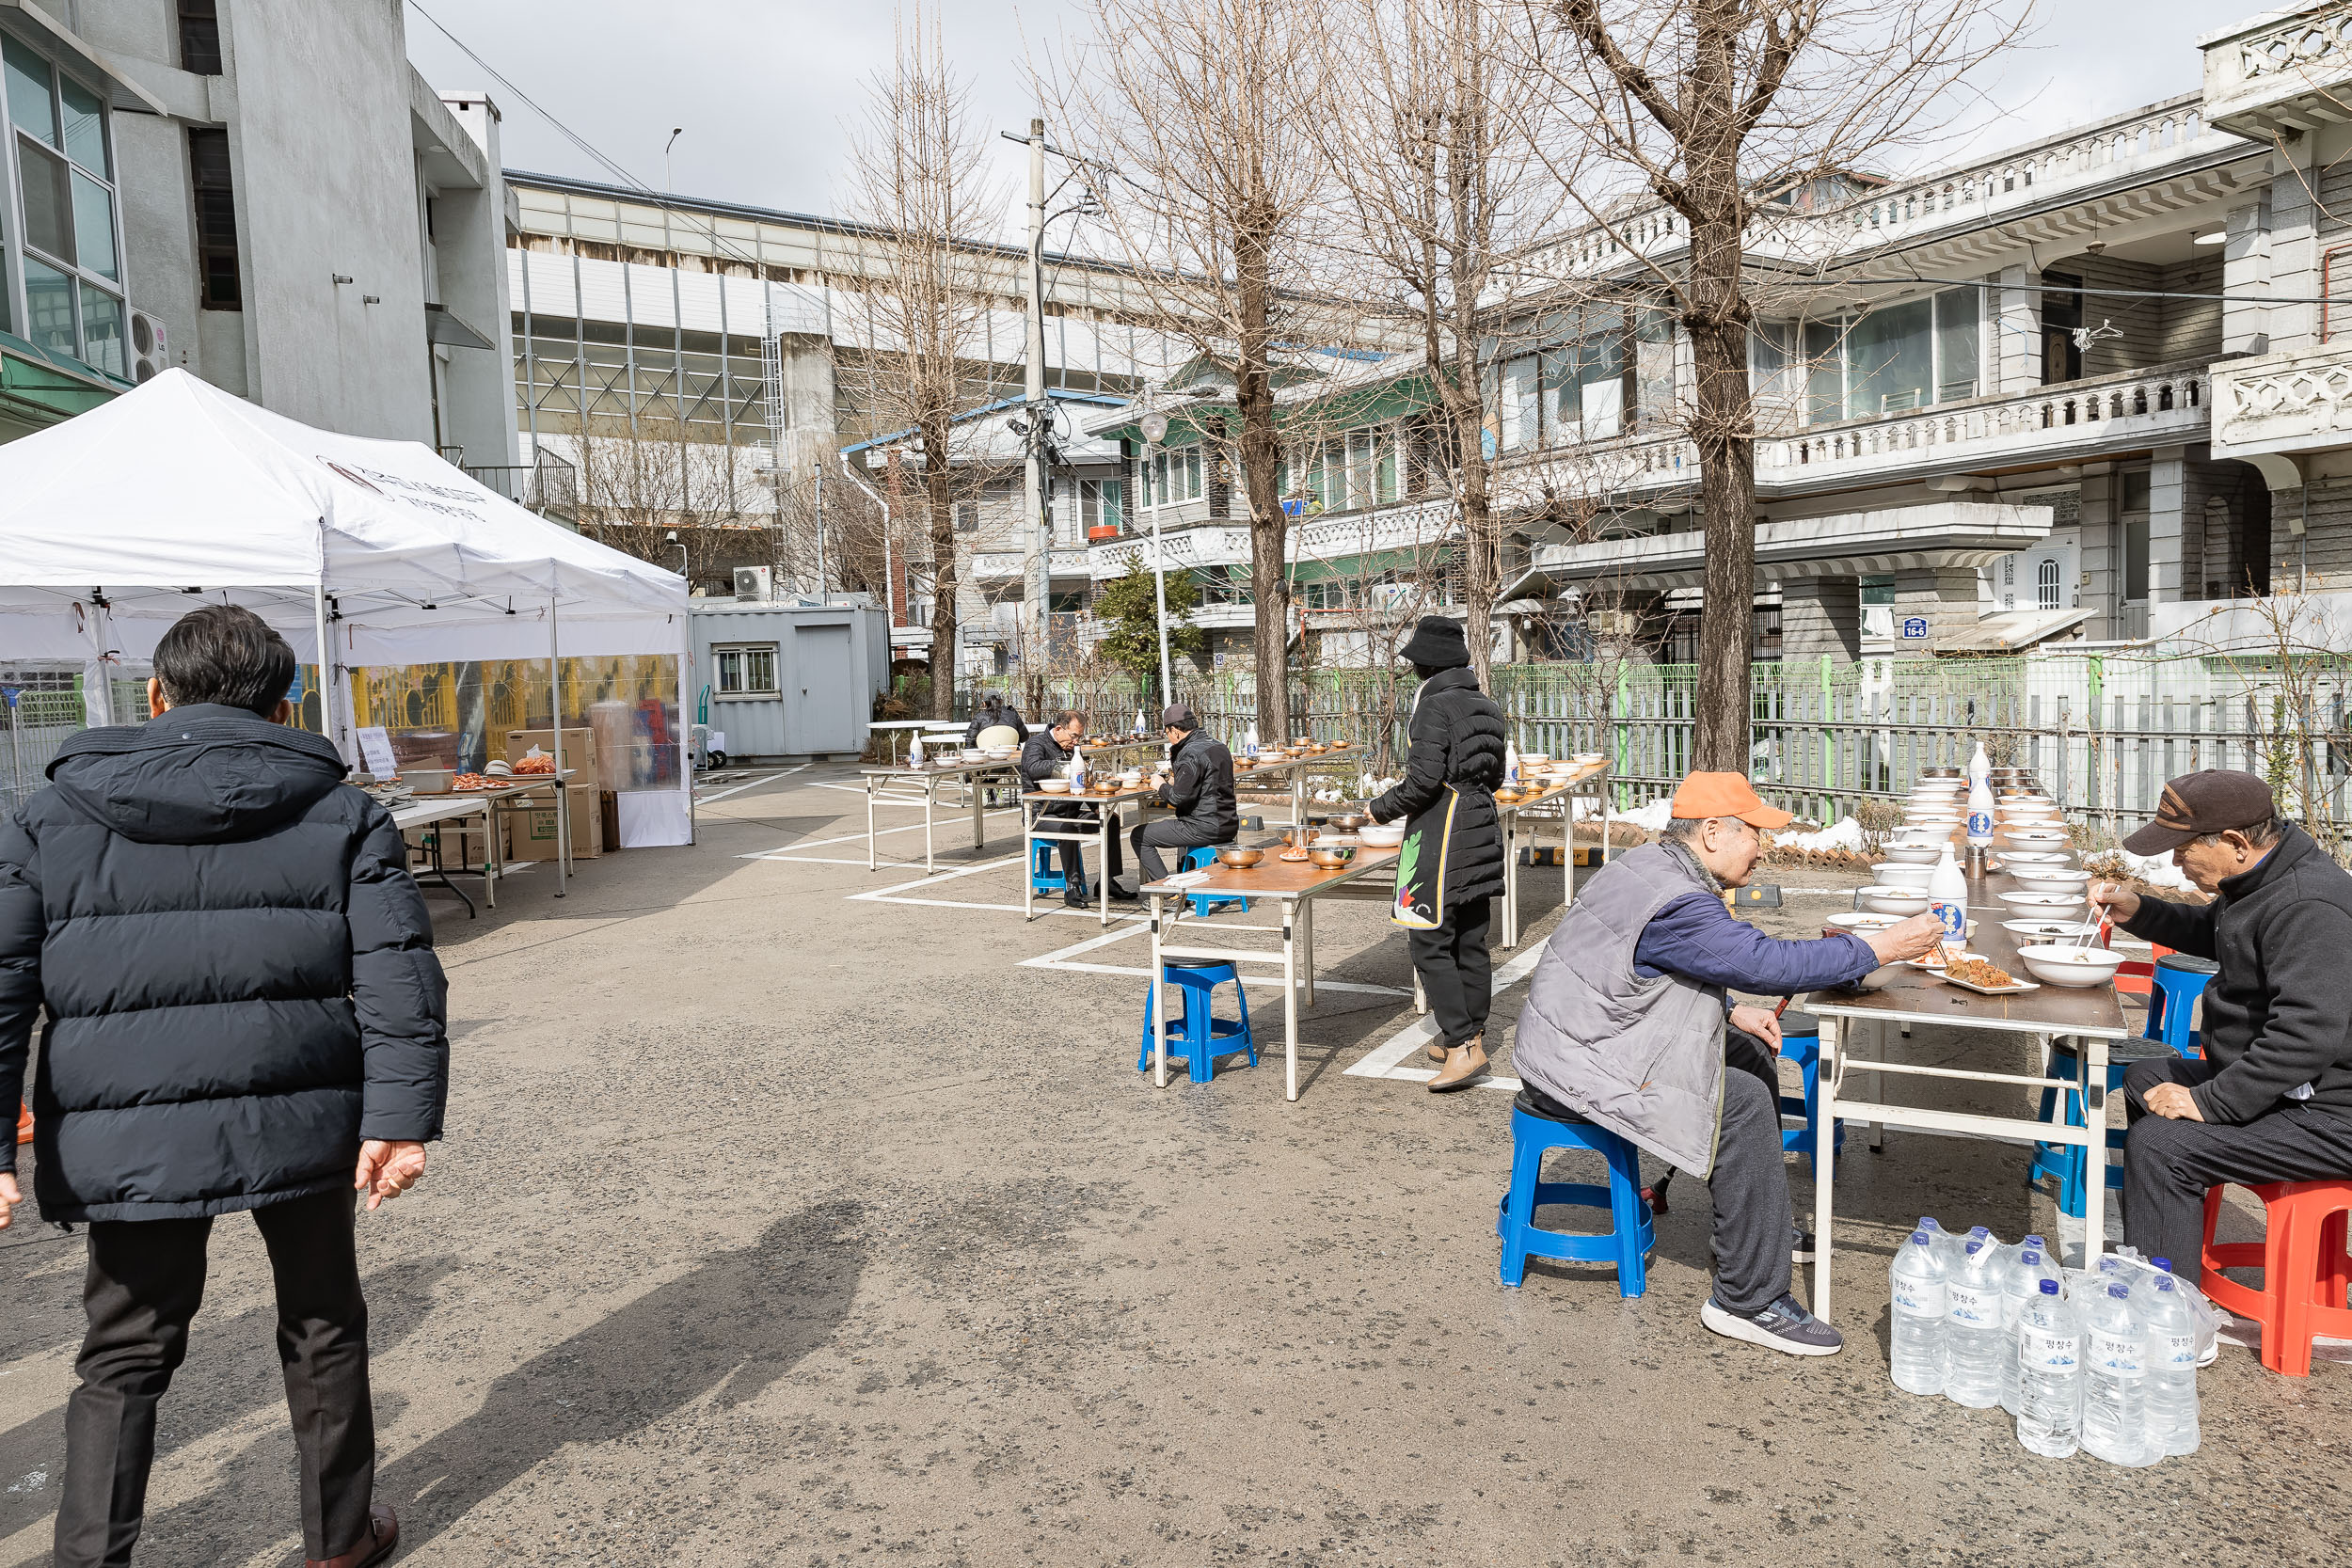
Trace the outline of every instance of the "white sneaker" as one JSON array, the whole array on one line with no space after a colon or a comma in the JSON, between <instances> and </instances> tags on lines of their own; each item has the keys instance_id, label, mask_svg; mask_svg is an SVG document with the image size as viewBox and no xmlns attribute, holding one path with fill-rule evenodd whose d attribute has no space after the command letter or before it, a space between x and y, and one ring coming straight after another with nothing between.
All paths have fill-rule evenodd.
<instances>
[{"instance_id":1,"label":"white sneaker","mask_svg":"<svg viewBox=\"0 0 2352 1568\"><path fill-rule=\"evenodd\" d=\"M1796 1301L1793 1295L1785 1293L1772 1305L1751 1317L1736 1315L1719 1306L1711 1296L1703 1305L1701 1315L1703 1326L1717 1334L1799 1356L1824 1356L1838 1354L1843 1348L1843 1337Z\"/></svg>"}]
</instances>

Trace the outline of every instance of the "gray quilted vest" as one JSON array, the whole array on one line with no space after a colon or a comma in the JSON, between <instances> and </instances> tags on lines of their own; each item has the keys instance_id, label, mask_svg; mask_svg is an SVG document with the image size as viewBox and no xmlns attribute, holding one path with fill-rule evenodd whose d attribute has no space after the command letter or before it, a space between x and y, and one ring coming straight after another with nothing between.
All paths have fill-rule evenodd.
<instances>
[{"instance_id":1,"label":"gray quilted vest","mask_svg":"<svg viewBox=\"0 0 2352 1568\"><path fill-rule=\"evenodd\" d=\"M1703 1179L1711 1173L1720 1122L1726 1019L1724 990L1670 974L1644 979L1635 973L1634 950L1642 931L1662 907L1694 891L1709 891L1679 859L1654 843L1614 857L1580 890L1539 960L1517 1029L1512 1059L1518 1076L1553 1100L1675 1165Z\"/></svg>"}]
</instances>

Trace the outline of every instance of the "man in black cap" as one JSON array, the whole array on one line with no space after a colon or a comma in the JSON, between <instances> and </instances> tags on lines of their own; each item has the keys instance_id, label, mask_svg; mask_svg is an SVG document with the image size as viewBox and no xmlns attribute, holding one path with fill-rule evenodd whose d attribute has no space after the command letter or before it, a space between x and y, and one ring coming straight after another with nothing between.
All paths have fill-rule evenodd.
<instances>
[{"instance_id":1,"label":"man in black cap","mask_svg":"<svg viewBox=\"0 0 2352 1568\"><path fill-rule=\"evenodd\" d=\"M2154 821L2123 842L2135 855L2171 853L2174 863L2213 902L2198 906L2149 898L2115 885L2094 885L2090 897L2133 934L2219 965L2202 996L2201 1059L2161 1058L2135 1064L2124 1079L2128 1114L2123 1204L2127 1242L2146 1256L2167 1258L2176 1273L2194 1281L2200 1275L2203 1196L2215 1184L2352 1178L2352 878L2302 829L2279 819L2270 788L2249 772L2207 769L2168 783Z\"/></svg>"},{"instance_id":2,"label":"man in black cap","mask_svg":"<svg viewBox=\"0 0 2352 1568\"><path fill-rule=\"evenodd\" d=\"M1137 881L1112 880L1113 895L1131 900L1137 897L1139 886L1163 879L1171 873L1157 850L1229 844L1235 839L1239 827L1233 762L1229 749L1204 732L1188 705L1168 706L1163 715L1165 736L1172 750L1172 774L1154 798L1153 803L1173 810L1174 816L1140 824L1129 835L1138 868Z\"/></svg>"}]
</instances>

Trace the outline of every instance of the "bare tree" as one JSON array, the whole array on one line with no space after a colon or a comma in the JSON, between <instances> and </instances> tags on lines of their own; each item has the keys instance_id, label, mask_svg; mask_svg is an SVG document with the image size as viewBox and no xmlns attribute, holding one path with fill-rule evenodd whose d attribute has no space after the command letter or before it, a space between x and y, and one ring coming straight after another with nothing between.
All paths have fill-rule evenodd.
<instances>
[{"instance_id":1,"label":"bare tree","mask_svg":"<svg viewBox=\"0 0 2352 1568\"><path fill-rule=\"evenodd\" d=\"M1749 763L1751 621L1755 562L1755 428L1746 342L1756 309L1745 263L1752 223L1792 214L1785 199L1883 158L1942 122L1969 70L2017 36L2024 0L1547 0L1532 8L1534 52L1563 113L1585 127L1586 173L1613 166L1617 182L1580 180L1575 198L1629 256L1646 252L1629 234L1623 197L1637 187L1662 202L1686 226L1688 252L1650 269L1650 280L1689 336L1695 376L1685 419L1698 452L1706 560L1693 765L1745 772Z\"/></svg>"},{"instance_id":2,"label":"bare tree","mask_svg":"<svg viewBox=\"0 0 2352 1568\"><path fill-rule=\"evenodd\" d=\"M984 143L970 120L968 88L947 67L937 20L920 8L898 19L892 63L872 79L865 119L853 138L853 214L882 232L890 276L866 301L876 339L862 358L866 408L880 429L911 429L922 458L920 494L935 586L931 627L932 718L946 719L952 714L959 572L955 532L957 423L969 367L985 359L987 296L968 250L968 237L992 232L1003 215L1004 192L986 178Z\"/></svg>"},{"instance_id":3,"label":"bare tree","mask_svg":"<svg viewBox=\"0 0 2352 1568\"><path fill-rule=\"evenodd\" d=\"M1237 451L1250 528L1255 671L1260 713L1289 718L1289 595L1284 569L1287 523L1279 494L1279 444L1276 420L1276 359L1283 341L1318 342L1321 334L1299 292L1307 278L1307 230L1322 194L1311 124L1323 101L1313 40L1327 20L1313 0L1087 0L1093 39L1038 69L1039 94L1056 123L1068 127L1110 247L1124 259L1148 324L1233 380Z\"/></svg>"},{"instance_id":4,"label":"bare tree","mask_svg":"<svg viewBox=\"0 0 2352 1568\"><path fill-rule=\"evenodd\" d=\"M1518 61L1518 0L1348 0L1317 35L1329 58L1319 74L1350 82L1312 119L1341 213L1336 275L1352 280L1352 293L1400 312L1419 341L1438 438L1438 464L1457 510L1468 641L1481 681L1491 686L1492 613L1501 586L1504 528L1497 507L1480 383L1481 350L1528 285L1524 253L1557 223L1565 200L1556 167L1565 153L1542 154L1537 142L1557 140L1542 82Z\"/></svg>"},{"instance_id":5,"label":"bare tree","mask_svg":"<svg viewBox=\"0 0 2352 1568\"><path fill-rule=\"evenodd\" d=\"M773 558L776 518L767 495L739 484L723 444L696 436L677 419L641 414L634 419L600 416L575 443L578 490L577 517L582 531L629 554L704 582L738 557Z\"/></svg>"}]
</instances>

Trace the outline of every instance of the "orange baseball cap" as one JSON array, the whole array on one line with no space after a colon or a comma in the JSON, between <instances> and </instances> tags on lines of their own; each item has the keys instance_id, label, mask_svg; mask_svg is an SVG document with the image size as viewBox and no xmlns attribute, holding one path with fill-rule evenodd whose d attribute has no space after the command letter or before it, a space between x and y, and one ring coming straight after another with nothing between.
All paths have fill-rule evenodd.
<instances>
[{"instance_id":1,"label":"orange baseball cap","mask_svg":"<svg viewBox=\"0 0 2352 1568\"><path fill-rule=\"evenodd\" d=\"M1779 829L1795 819L1790 812L1770 806L1761 800L1745 776L1730 771L1695 771L1686 776L1676 791L1670 808L1671 816L1678 818L1736 817L1758 829Z\"/></svg>"}]
</instances>

